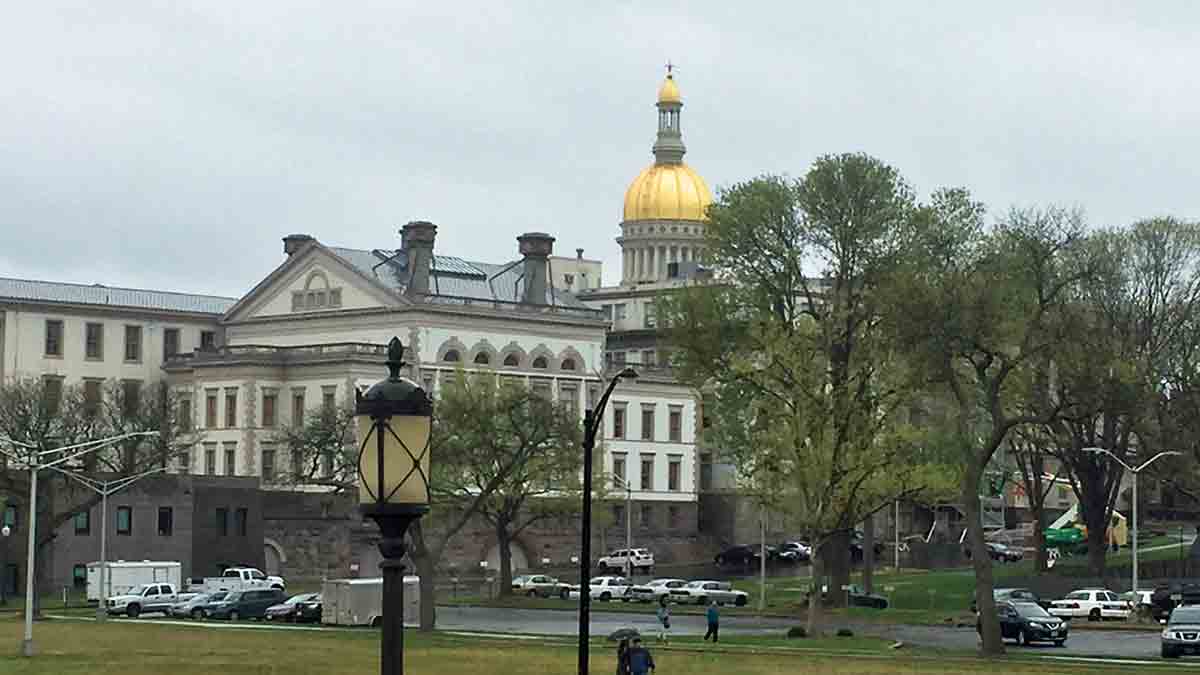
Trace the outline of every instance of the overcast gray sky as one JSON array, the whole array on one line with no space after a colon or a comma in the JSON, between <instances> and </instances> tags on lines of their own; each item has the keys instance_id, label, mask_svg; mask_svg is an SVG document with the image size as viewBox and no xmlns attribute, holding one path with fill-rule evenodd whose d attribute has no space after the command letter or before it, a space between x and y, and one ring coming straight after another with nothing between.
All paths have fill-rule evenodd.
<instances>
[{"instance_id":1,"label":"overcast gray sky","mask_svg":"<svg viewBox=\"0 0 1200 675\"><path fill-rule=\"evenodd\" d=\"M1057 203L1084 207L1092 224L1117 224L1164 213L1193 218L1200 212L1197 65L1200 61L1200 4L1189 2L782 2L758 6L740 2L376 2L39 2L10 3L0 27L0 275L241 295L281 261L281 236L304 231L330 244L368 248L398 246L397 227L414 218L437 222L439 252L488 262L513 258L522 231L545 230L558 237L557 252L571 256L577 246L604 260L607 282L619 277L618 228L624 189L651 157L655 93L668 58L679 65L687 160L715 189L764 172L800 175L819 153L866 151L898 167L922 195L942 185L966 185L997 214L1015 204Z\"/></svg>"}]
</instances>

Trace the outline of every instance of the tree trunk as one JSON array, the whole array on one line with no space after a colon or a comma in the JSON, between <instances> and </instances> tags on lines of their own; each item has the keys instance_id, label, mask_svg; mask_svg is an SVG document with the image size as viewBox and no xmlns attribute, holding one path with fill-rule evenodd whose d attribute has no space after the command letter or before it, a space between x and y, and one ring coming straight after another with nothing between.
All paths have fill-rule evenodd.
<instances>
[{"instance_id":1,"label":"tree trunk","mask_svg":"<svg viewBox=\"0 0 1200 675\"><path fill-rule=\"evenodd\" d=\"M824 547L826 567L828 568L829 582L829 587L826 599L827 607L846 607L846 593L841 588L850 583L852 560L850 549L851 536L849 531L844 530L827 537Z\"/></svg>"},{"instance_id":2,"label":"tree trunk","mask_svg":"<svg viewBox=\"0 0 1200 675\"><path fill-rule=\"evenodd\" d=\"M806 629L808 637L816 637L816 630L819 624L822 600L822 586L824 571L824 547L813 541L810 560L811 582L809 594L808 613Z\"/></svg>"},{"instance_id":3,"label":"tree trunk","mask_svg":"<svg viewBox=\"0 0 1200 675\"><path fill-rule=\"evenodd\" d=\"M1087 528L1088 560L1089 575L1098 578L1103 578L1106 570L1106 558L1108 551L1108 539L1107 535L1108 525L1107 493L1101 488L1085 491L1087 499L1083 509L1084 522Z\"/></svg>"},{"instance_id":4,"label":"tree trunk","mask_svg":"<svg viewBox=\"0 0 1200 675\"><path fill-rule=\"evenodd\" d=\"M993 594L994 587L992 563L985 542L982 524L979 491L983 468L972 461L967 468L963 486L962 498L967 521L968 539L971 552L971 560L976 580L976 598L981 626L982 650L984 655L992 656L1003 654L1005 650L1001 635Z\"/></svg>"},{"instance_id":5,"label":"tree trunk","mask_svg":"<svg viewBox=\"0 0 1200 675\"><path fill-rule=\"evenodd\" d=\"M496 525L496 536L499 555L499 588L498 595L502 597L512 595L512 571L510 542L511 538L508 531L508 522L503 519L498 519Z\"/></svg>"},{"instance_id":6,"label":"tree trunk","mask_svg":"<svg viewBox=\"0 0 1200 675\"><path fill-rule=\"evenodd\" d=\"M426 545L419 519L410 526L409 533L410 539L409 556L415 566L419 577L420 615L420 621L419 630L425 632L434 630L436 623L436 562L440 555L440 551L431 551Z\"/></svg>"},{"instance_id":7,"label":"tree trunk","mask_svg":"<svg viewBox=\"0 0 1200 675\"><path fill-rule=\"evenodd\" d=\"M1033 524L1033 541L1035 549L1035 573L1040 575L1046 572L1048 568L1048 553L1045 538L1045 516L1044 501L1040 498L1033 500L1031 495L1030 505Z\"/></svg>"},{"instance_id":8,"label":"tree trunk","mask_svg":"<svg viewBox=\"0 0 1200 675\"><path fill-rule=\"evenodd\" d=\"M864 520L863 527L863 587L865 593L870 594L873 592L873 575L875 563L875 554L874 550L875 542L875 518L873 513Z\"/></svg>"}]
</instances>

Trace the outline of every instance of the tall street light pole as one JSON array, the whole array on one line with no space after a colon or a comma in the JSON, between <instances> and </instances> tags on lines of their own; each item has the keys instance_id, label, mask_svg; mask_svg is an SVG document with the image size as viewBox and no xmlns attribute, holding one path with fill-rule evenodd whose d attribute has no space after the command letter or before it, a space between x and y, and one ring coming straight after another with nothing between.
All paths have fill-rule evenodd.
<instances>
[{"instance_id":1,"label":"tall street light pole","mask_svg":"<svg viewBox=\"0 0 1200 675\"><path fill-rule=\"evenodd\" d=\"M1133 475L1132 500L1132 589L1135 605L1137 607L1138 577L1138 485L1140 472L1162 457L1182 454L1175 451L1167 451L1161 452L1136 467L1132 467L1107 449L1095 447L1086 447L1081 449L1086 452L1106 455L1118 463Z\"/></svg>"},{"instance_id":2,"label":"tall street light pole","mask_svg":"<svg viewBox=\"0 0 1200 675\"><path fill-rule=\"evenodd\" d=\"M29 508L26 577L25 620L22 648L22 656L31 657L34 653L32 632L36 554L37 488L39 470L54 468L88 453L131 438L158 436L158 431L128 433L113 437L46 450L39 450L38 446L6 438L0 438L0 442L24 449L20 453L0 448L0 452L20 463L24 463L30 474Z\"/></svg>"},{"instance_id":3,"label":"tall street light pole","mask_svg":"<svg viewBox=\"0 0 1200 675\"><path fill-rule=\"evenodd\" d=\"M614 376L598 402L595 410L587 409L584 416L583 460L581 555L579 561L580 569L580 601L578 639L578 675L588 675L588 670L590 627L590 577L591 553L591 496L593 477L593 453L596 437L603 425L604 412L612 392L617 384L623 378L634 379L639 375L631 368L625 368Z\"/></svg>"},{"instance_id":4,"label":"tall street light pole","mask_svg":"<svg viewBox=\"0 0 1200 675\"><path fill-rule=\"evenodd\" d=\"M107 568L107 509L108 497L143 478L166 471L166 467L159 467L142 473L111 481L101 481L87 477L81 474L57 467L50 468L72 479L101 496L100 552L99 588L96 615L97 622L104 622L107 618L106 600L110 591L106 584Z\"/></svg>"}]
</instances>

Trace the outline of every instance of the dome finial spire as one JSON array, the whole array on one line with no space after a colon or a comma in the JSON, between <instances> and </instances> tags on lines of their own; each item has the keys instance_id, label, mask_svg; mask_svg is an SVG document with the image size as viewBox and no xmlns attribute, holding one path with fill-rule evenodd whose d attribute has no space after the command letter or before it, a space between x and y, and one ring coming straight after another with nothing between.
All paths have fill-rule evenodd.
<instances>
[{"instance_id":1,"label":"dome finial spire","mask_svg":"<svg viewBox=\"0 0 1200 675\"><path fill-rule=\"evenodd\" d=\"M658 110L658 128L657 137L653 149L657 164L680 164L686 149L681 138L680 117L682 101L679 89L673 77L673 70L678 67L668 60L666 64L667 74L659 89L656 106Z\"/></svg>"}]
</instances>

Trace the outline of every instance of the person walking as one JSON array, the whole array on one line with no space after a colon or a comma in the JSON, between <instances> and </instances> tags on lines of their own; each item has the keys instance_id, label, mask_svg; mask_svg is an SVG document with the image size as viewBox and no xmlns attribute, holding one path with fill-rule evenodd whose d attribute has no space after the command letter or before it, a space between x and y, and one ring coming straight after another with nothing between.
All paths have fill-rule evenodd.
<instances>
[{"instance_id":1,"label":"person walking","mask_svg":"<svg viewBox=\"0 0 1200 675\"><path fill-rule=\"evenodd\" d=\"M669 638L670 620L670 612L668 604L668 599L665 595L660 598L660 604L656 611L656 615L660 624L659 637L659 642L666 644Z\"/></svg>"},{"instance_id":2,"label":"person walking","mask_svg":"<svg viewBox=\"0 0 1200 675\"><path fill-rule=\"evenodd\" d=\"M629 675L629 666L628 653L630 646L628 638L623 638L618 642L617 657L617 662L616 675Z\"/></svg>"},{"instance_id":3,"label":"person walking","mask_svg":"<svg viewBox=\"0 0 1200 675\"><path fill-rule=\"evenodd\" d=\"M652 656L648 649L643 646L640 637L633 637L632 646L626 653L626 661L628 665L628 673L631 675L646 675L655 670L655 664Z\"/></svg>"},{"instance_id":4,"label":"person walking","mask_svg":"<svg viewBox=\"0 0 1200 675\"><path fill-rule=\"evenodd\" d=\"M712 601L706 612L707 624L708 628L704 638L706 642L711 635L713 643L718 643L719 621L719 614L716 601Z\"/></svg>"}]
</instances>

